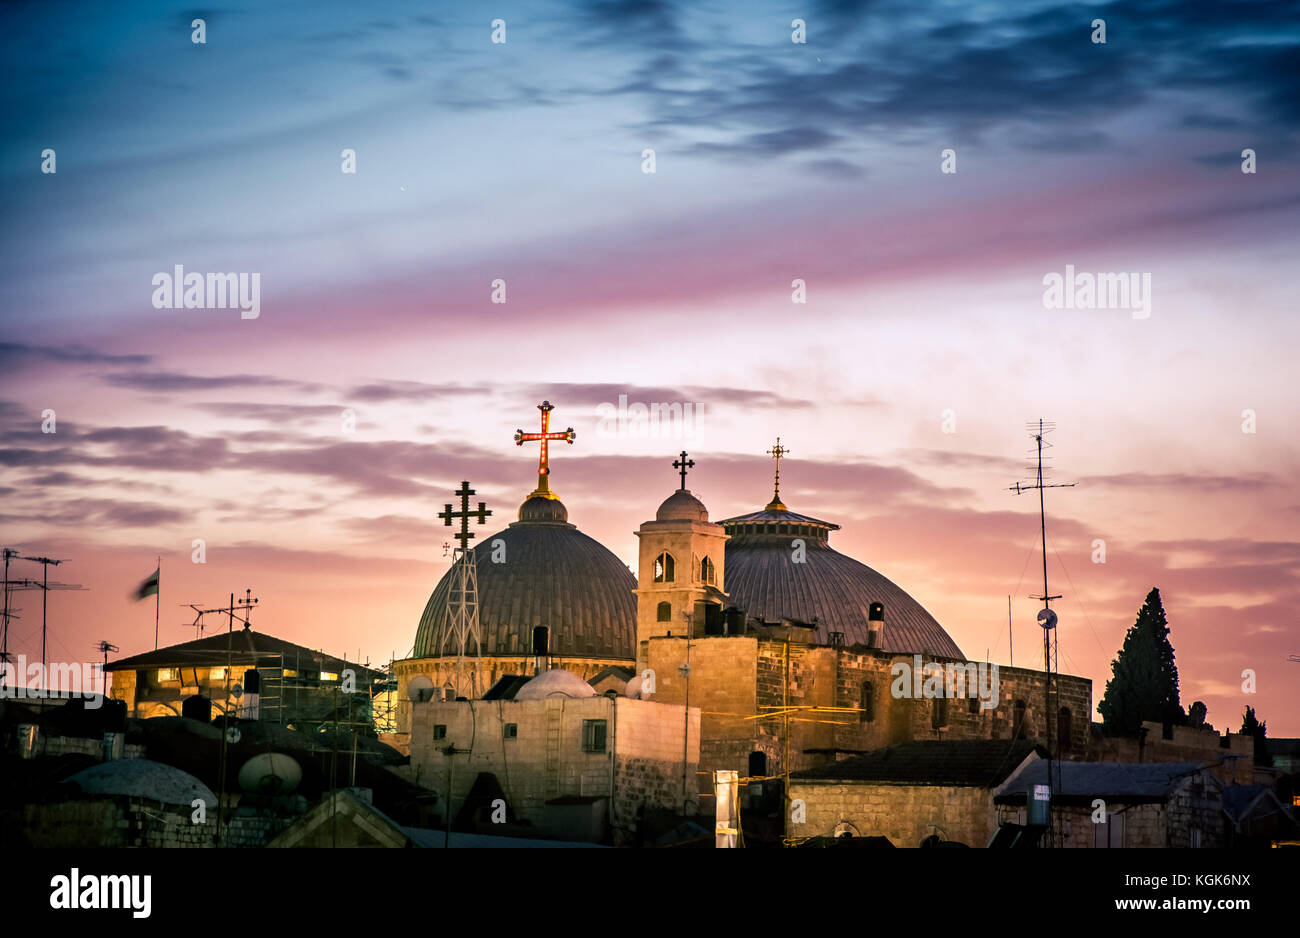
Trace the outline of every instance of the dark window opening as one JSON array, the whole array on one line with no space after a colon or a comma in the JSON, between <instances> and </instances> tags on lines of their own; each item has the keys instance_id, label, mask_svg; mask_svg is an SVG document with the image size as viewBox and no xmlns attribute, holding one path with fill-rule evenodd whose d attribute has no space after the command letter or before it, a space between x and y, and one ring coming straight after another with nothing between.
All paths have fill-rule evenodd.
<instances>
[{"instance_id":1,"label":"dark window opening","mask_svg":"<svg viewBox=\"0 0 1300 938\"><path fill-rule=\"evenodd\" d=\"M1058 716L1058 747L1060 752L1069 752L1071 745L1071 713L1068 707L1061 707Z\"/></svg>"},{"instance_id":2,"label":"dark window opening","mask_svg":"<svg viewBox=\"0 0 1300 938\"><path fill-rule=\"evenodd\" d=\"M447 734L447 726L444 724L436 724L433 729L433 738L436 740L445 739Z\"/></svg>"},{"instance_id":3,"label":"dark window opening","mask_svg":"<svg viewBox=\"0 0 1300 938\"><path fill-rule=\"evenodd\" d=\"M654 576L654 582L675 582L675 561L671 554L664 552L655 559Z\"/></svg>"},{"instance_id":4,"label":"dark window opening","mask_svg":"<svg viewBox=\"0 0 1300 938\"><path fill-rule=\"evenodd\" d=\"M517 723L506 723L503 728L503 738L508 739L516 739L518 735L517 727Z\"/></svg>"},{"instance_id":5,"label":"dark window opening","mask_svg":"<svg viewBox=\"0 0 1300 938\"><path fill-rule=\"evenodd\" d=\"M947 725L948 721L947 708L947 699L942 697L933 699L932 714L932 729L938 729Z\"/></svg>"},{"instance_id":6,"label":"dark window opening","mask_svg":"<svg viewBox=\"0 0 1300 938\"><path fill-rule=\"evenodd\" d=\"M767 754L761 751L754 751L749 754L748 761L748 773L749 777L767 777Z\"/></svg>"},{"instance_id":7,"label":"dark window opening","mask_svg":"<svg viewBox=\"0 0 1300 938\"><path fill-rule=\"evenodd\" d=\"M869 723L874 722L874 698L872 681L863 681L860 688L860 723Z\"/></svg>"},{"instance_id":8,"label":"dark window opening","mask_svg":"<svg viewBox=\"0 0 1300 938\"><path fill-rule=\"evenodd\" d=\"M671 603L667 602L660 602L657 606L657 622L671 622Z\"/></svg>"},{"instance_id":9,"label":"dark window opening","mask_svg":"<svg viewBox=\"0 0 1300 938\"><path fill-rule=\"evenodd\" d=\"M602 753L606 751L606 720L584 720L582 728L582 747L584 752L595 753Z\"/></svg>"},{"instance_id":10,"label":"dark window opening","mask_svg":"<svg viewBox=\"0 0 1300 938\"><path fill-rule=\"evenodd\" d=\"M1013 738L1023 738L1025 734L1026 710L1026 703L1022 700L1016 700L1014 706Z\"/></svg>"}]
</instances>

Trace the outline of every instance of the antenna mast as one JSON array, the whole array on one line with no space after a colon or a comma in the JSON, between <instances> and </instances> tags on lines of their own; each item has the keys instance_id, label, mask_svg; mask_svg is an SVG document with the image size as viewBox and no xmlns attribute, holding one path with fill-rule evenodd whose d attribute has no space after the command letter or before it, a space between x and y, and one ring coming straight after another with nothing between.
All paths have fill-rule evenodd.
<instances>
[{"instance_id":1,"label":"antenna mast","mask_svg":"<svg viewBox=\"0 0 1300 938\"><path fill-rule=\"evenodd\" d=\"M1052 721L1054 713L1053 700L1056 694L1053 672L1058 670L1058 650L1057 615L1050 607L1050 601L1062 597L1049 593L1046 548L1045 521L1045 488L1074 487L1075 483L1061 484L1048 484L1044 482L1043 450L1052 446L1045 441L1045 434L1055 431L1055 424L1041 419L1026 426L1036 444L1035 483L1017 483L1008 489L1018 495L1029 491L1038 490L1040 499L1040 532L1042 551L1043 592L1040 597L1030 597L1043 600L1044 606L1036 618L1043 629L1045 682L1044 689L1044 730L1047 753L1047 788L1049 812L1051 803L1052 777ZM1048 845L1054 845L1050 813L1048 814Z\"/></svg>"}]
</instances>

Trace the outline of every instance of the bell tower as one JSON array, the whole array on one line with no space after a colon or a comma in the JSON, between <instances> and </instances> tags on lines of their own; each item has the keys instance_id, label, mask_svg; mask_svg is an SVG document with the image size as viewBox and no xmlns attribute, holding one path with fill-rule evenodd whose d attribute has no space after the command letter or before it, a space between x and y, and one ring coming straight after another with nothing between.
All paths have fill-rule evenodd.
<instances>
[{"instance_id":1,"label":"bell tower","mask_svg":"<svg viewBox=\"0 0 1300 938\"><path fill-rule=\"evenodd\" d=\"M727 598L724 582L724 546L728 537L721 525L710 522L706 507L685 487L687 470L695 466L684 451L673 465L681 477L681 487L661 504L653 521L645 521L637 531L639 550L637 600L637 669L647 666L647 647L649 639L660 636L701 637L726 634L722 611Z\"/></svg>"}]
</instances>

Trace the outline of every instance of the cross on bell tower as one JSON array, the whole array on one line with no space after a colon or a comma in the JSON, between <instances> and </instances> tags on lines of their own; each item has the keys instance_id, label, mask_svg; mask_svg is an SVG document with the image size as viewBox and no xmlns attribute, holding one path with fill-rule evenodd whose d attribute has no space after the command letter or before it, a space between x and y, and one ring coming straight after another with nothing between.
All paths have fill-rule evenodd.
<instances>
[{"instance_id":1,"label":"cross on bell tower","mask_svg":"<svg viewBox=\"0 0 1300 938\"><path fill-rule=\"evenodd\" d=\"M693 468L695 464L694 460L687 460L687 451L681 451L679 460L673 462L673 467L679 470L681 478L681 483L680 490L686 490L686 476L688 469Z\"/></svg>"},{"instance_id":2,"label":"cross on bell tower","mask_svg":"<svg viewBox=\"0 0 1300 938\"><path fill-rule=\"evenodd\" d=\"M779 499L779 466L781 458L789 453L788 449L782 448L779 436L774 446L765 453L775 459L774 498L766 507L767 510L787 510L786 506Z\"/></svg>"},{"instance_id":3,"label":"cross on bell tower","mask_svg":"<svg viewBox=\"0 0 1300 938\"><path fill-rule=\"evenodd\" d=\"M469 531L469 522L471 518L477 518L480 525L485 524L486 518L493 513L486 508L485 502L479 501L477 510L471 511L469 507L469 497L477 492L470 488L468 481L463 481L461 487L453 493L461 499L460 511L453 511L453 504L446 504L443 512L436 516L445 520L445 526L451 526L454 519L459 519L461 530L451 536L460 542L459 552L467 550L469 540L475 537L475 534Z\"/></svg>"},{"instance_id":4,"label":"cross on bell tower","mask_svg":"<svg viewBox=\"0 0 1300 938\"><path fill-rule=\"evenodd\" d=\"M558 496L551 491L548 484L549 468L548 442L552 440L563 441L573 444L576 436L572 426L561 432L549 432L549 414L555 407L548 401L544 401L537 406L541 414L541 433L526 433L518 428L513 438L518 446L522 446L524 442L539 441L541 445L539 458L538 485L529 498L538 496L558 500Z\"/></svg>"}]
</instances>

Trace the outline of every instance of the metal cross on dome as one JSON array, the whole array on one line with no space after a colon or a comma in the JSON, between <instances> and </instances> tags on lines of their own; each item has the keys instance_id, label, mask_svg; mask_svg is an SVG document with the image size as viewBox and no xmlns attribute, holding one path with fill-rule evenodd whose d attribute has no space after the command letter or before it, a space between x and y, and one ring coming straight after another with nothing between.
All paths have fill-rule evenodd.
<instances>
[{"instance_id":1,"label":"metal cross on dome","mask_svg":"<svg viewBox=\"0 0 1300 938\"><path fill-rule=\"evenodd\" d=\"M541 433L527 433L518 428L513 438L518 446L522 446L524 442L540 441L541 445L539 458L538 485L529 497L540 496L553 499L558 497L549 488L548 480L549 472L549 459L548 444L550 440L563 441L573 444L576 436L572 426L561 432L549 432L549 414L555 407L548 401L544 401L537 406L541 413Z\"/></svg>"},{"instance_id":2,"label":"metal cross on dome","mask_svg":"<svg viewBox=\"0 0 1300 938\"><path fill-rule=\"evenodd\" d=\"M461 498L461 507L459 511L453 511L453 504L446 504L444 511L436 516L445 520L445 526L451 526L454 519L459 519L461 530L451 536L460 542L460 551L468 550L468 541L476 536L468 530L470 518L477 518L480 525L485 523L487 517L491 515L493 511L486 509L486 502L479 501L477 510L469 510L469 497L476 494L476 490L470 489L468 481L463 481L461 487L453 493Z\"/></svg>"},{"instance_id":3,"label":"metal cross on dome","mask_svg":"<svg viewBox=\"0 0 1300 938\"><path fill-rule=\"evenodd\" d=\"M679 460L673 462L673 467L679 470L681 477L681 490L685 490L686 486L686 478L687 470L695 466L694 460L687 460L687 451L681 451Z\"/></svg>"},{"instance_id":4,"label":"metal cross on dome","mask_svg":"<svg viewBox=\"0 0 1300 938\"><path fill-rule=\"evenodd\" d=\"M779 496L779 467L781 458L789 453L789 450L782 447L780 441L780 437L777 437L774 447L765 452L774 458L775 462L774 495L773 499L767 507L770 510L782 510L786 508L781 502Z\"/></svg>"}]
</instances>

